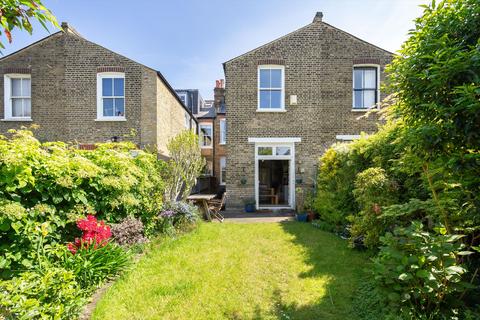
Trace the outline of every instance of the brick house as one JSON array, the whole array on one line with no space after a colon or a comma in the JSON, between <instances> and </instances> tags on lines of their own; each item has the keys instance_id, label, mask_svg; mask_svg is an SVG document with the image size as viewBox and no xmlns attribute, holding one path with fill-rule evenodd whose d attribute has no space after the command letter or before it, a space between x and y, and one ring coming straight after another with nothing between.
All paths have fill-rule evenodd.
<instances>
[{"instance_id":1,"label":"brick house","mask_svg":"<svg viewBox=\"0 0 480 320\"><path fill-rule=\"evenodd\" d=\"M318 158L328 146L337 141L353 139L362 132L371 133L377 129L378 118L376 114L358 119L369 109L378 108L377 103L385 97L379 86L384 79L384 67L391 61L393 54L324 22L322 13L317 13L312 23L280 38L223 63L226 80L226 95L228 132L226 189L229 195L229 206L234 207L242 206L244 200L255 200L257 208L295 208L296 187L306 189L312 187L316 178Z\"/></svg>"},{"instance_id":2,"label":"brick house","mask_svg":"<svg viewBox=\"0 0 480 320\"><path fill-rule=\"evenodd\" d=\"M39 125L36 135L40 140L76 142L87 145L99 142L127 139L142 147L157 148L159 155L168 156L166 145L169 139L184 129L196 127L196 120L160 72L136 62L85 39L66 23L62 23L62 30L7 56L0 58L0 133L4 133L10 129L33 124Z\"/></svg>"}]
</instances>

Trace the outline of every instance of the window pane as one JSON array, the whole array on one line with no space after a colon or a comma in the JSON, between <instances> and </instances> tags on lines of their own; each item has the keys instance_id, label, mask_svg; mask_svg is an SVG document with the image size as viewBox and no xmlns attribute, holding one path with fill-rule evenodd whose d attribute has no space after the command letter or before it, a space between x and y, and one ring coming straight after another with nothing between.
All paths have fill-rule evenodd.
<instances>
[{"instance_id":1,"label":"window pane","mask_svg":"<svg viewBox=\"0 0 480 320\"><path fill-rule=\"evenodd\" d=\"M12 99L12 117L22 117L23 115L23 110L22 99L17 98L13 98L15 99Z\"/></svg>"},{"instance_id":2,"label":"window pane","mask_svg":"<svg viewBox=\"0 0 480 320\"><path fill-rule=\"evenodd\" d=\"M11 79L12 91L12 96L20 96L22 95L21 88L21 79Z\"/></svg>"},{"instance_id":3,"label":"window pane","mask_svg":"<svg viewBox=\"0 0 480 320\"><path fill-rule=\"evenodd\" d=\"M114 81L114 95L117 96L124 96L124 79L122 78L115 78Z\"/></svg>"},{"instance_id":4,"label":"window pane","mask_svg":"<svg viewBox=\"0 0 480 320\"><path fill-rule=\"evenodd\" d=\"M270 69L260 69L260 88L269 88L270 86Z\"/></svg>"},{"instance_id":5,"label":"window pane","mask_svg":"<svg viewBox=\"0 0 480 320\"><path fill-rule=\"evenodd\" d=\"M290 147L276 147L276 155L290 155Z\"/></svg>"},{"instance_id":6,"label":"window pane","mask_svg":"<svg viewBox=\"0 0 480 320\"><path fill-rule=\"evenodd\" d=\"M211 146L212 140L212 128L209 126L202 126L200 127L201 137L201 145L204 146Z\"/></svg>"},{"instance_id":7,"label":"window pane","mask_svg":"<svg viewBox=\"0 0 480 320\"><path fill-rule=\"evenodd\" d=\"M271 72L271 88L281 88L282 86L281 82L282 74L282 70L280 69L272 69Z\"/></svg>"},{"instance_id":8,"label":"window pane","mask_svg":"<svg viewBox=\"0 0 480 320\"><path fill-rule=\"evenodd\" d=\"M22 96L29 97L31 96L31 80L27 78L23 78L25 79L22 79Z\"/></svg>"},{"instance_id":9,"label":"window pane","mask_svg":"<svg viewBox=\"0 0 480 320\"><path fill-rule=\"evenodd\" d=\"M363 108L363 96L362 91L354 91L354 108Z\"/></svg>"},{"instance_id":10,"label":"window pane","mask_svg":"<svg viewBox=\"0 0 480 320\"><path fill-rule=\"evenodd\" d=\"M374 69L366 69L364 72L364 88L373 89L377 88L376 87L376 70Z\"/></svg>"},{"instance_id":11,"label":"window pane","mask_svg":"<svg viewBox=\"0 0 480 320\"><path fill-rule=\"evenodd\" d=\"M112 91L112 78L102 78L102 95L105 96L112 96L113 92Z\"/></svg>"},{"instance_id":12,"label":"window pane","mask_svg":"<svg viewBox=\"0 0 480 320\"><path fill-rule=\"evenodd\" d=\"M114 115L114 111L113 100L115 99L109 98L104 98L103 101L103 116L112 116Z\"/></svg>"},{"instance_id":13,"label":"window pane","mask_svg":"<svg viewBox=\"0 0 480 320\"><path fill-rule=\"evenodd\" d=\"M23 99L23 108L24 108L23 112L24 112L23 116L26 117L31 117L31 99Z\"/></svg>"},{"instance_id":14,"label":"window pane","mask_svg":"<svg viewBox=\"0 0 480 320\"><path fill-rule=\"evenodd\" d=\"M362 89L363 87L363 70L361 69L354 69L354 88L357 89Z\"/></svg>"},{"instance_id":15,"label":"window pane","mask_svg":"<svg viewBox=\"0 0 480 320\"><path fill-rule=\"evenodd\" d=\"M258 147L258 155L271 155L273 154L272 147Z\"/></svg>"},{"instance_id":16,"label":"window pane","mask_svg":"<svg viewBox=\"0 0 480 320\"><path fill-rule=\"evenodd\" d=\"M363 96L364 100L364 105L362 105L366 108L369 108L373 106L375 103L375 90L364 90Z\"/></svg>"},{"instance_id":17,"label":"window pane","mask_svg":"<svg viewBox=\"0 0 480 320\"><path fill-rule=\"evenodd\" d=\"M124 116L124 99L122 98L116 98L115 101L115 116Z\"/></svg>"},{"instance_id":18,"label":"window pane","mask_svg":"<svg viewBox=\"0 0 480 320\"><path fill-rule=\"evenodd\" d=\"M260 108L270 108L270 91L268 90L261 90L260 93Z\"/></svg>"},{"instance_id":19,"label":"window pane","mask_svg":"<svg viewBox=\"0 0 480 320\"><path fill-rule=\"evenodd\" d=\"M271 94L271 108L281 108L281 92L282 91L278 90L273 91L272 89Z\"/></svg>"}]
</instances>

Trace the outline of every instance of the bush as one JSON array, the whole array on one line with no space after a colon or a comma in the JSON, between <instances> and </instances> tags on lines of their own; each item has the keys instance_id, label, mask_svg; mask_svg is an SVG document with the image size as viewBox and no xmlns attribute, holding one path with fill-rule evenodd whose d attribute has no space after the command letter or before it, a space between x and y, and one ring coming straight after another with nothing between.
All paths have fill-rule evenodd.
<instances>
[{"instance_id":1,"label":"bush","mask_svg":"<svg viewBox=\"0 0 480 320\"><path fill-rule=\"evenodd\" d=\"M185 202L179 201L177 202L169 202L165 203L160 214L157 219L156 230L166 234L172 235L178 231L188 231L194 227L200 219L199 209L195 206Z\"/></svg>"},{"instance_id":2,"label":"bush","mask_svg":"<svg viewBox=\"0 0 480 320\"><path fill-rule=\"evenodd\" d=\"M130 246L135 244L139 244L147 242L147 238L145 238L144 233L144 227L143 223L139 220L132 217L127 217L120 223L112 225L111 229L114 241L120 245L125 246Z\"/></svg>"},{"instance_id":3,"label":"bush","mask_svg":"<svg viewBox=\"0 0 480 320\"><path fill-rule=\"evenodd\" d=\"M425 231L421 222L413 222L408 228L396 228L393 233L388 233L381 239L382 245L378 257L374 258L375 266L374 270L375 278L379 283L394 310L400 310L406 316L413 318L421 318L425 316L430 319L439 317L452 318L456 313L455 308L459 308L458 297L470 286L461 279L467 270L458 263L460 257L471 254L469 251L463 251L464 246L459 240L464 236L460 235L447 235L444 227L438 228L439 233L432 233Z\"/></svg>"},{"instance_id":4,"label":"bush","mask_svg":"<svg viewBox=\"0 0 480 320\"><path fill-rule=\"evenodd\" d=\"M0 293L2 297L0 300L0 318L11 319L75 319L85 301L82 295L81 288L75 280L75 277L72 272L59 268L50 268L42 272L27 271L10 280L4 281L0 281Z\"/></svg>"}]
</instances>

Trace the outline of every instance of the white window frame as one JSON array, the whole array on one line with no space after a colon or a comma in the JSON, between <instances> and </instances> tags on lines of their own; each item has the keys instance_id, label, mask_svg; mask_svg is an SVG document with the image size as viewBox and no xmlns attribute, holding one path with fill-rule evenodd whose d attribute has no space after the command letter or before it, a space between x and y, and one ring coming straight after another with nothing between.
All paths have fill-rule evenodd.
<instances>
[{"instance_id":1,"label":"white window frame","mask_svg":"<svg viewBox=\"0 0 480 320\"><path fill-rule=\"evenodd\" d=\"M209 127L211 130L211 145L207 146L204 146L202 143L203 137L201 136L199 140L200 146L203 149L211 149L213 148L214 140L213 124L211 123L200 123L199 126L199 135L202 135L202 127Z\"/></svg>"},{"instance_id":2,"label":"white window frame","mask_svg":"<svg viewBox=\"0 0 480 320\"><path fill-rule=\"evenodd\" d=\"M379 102L380 104L380 65L378 64L354 64L352 70L352 111L355 112L366 112L372 110L380 109ZM377 82L376 99L377 103L374 106L366 108L355 108L355 78L354 80L355 74L355 68L360 68L363 67L371 67L376 68L376 78Z\"/></svg>"},{"instance_id":3,"label":"white window frame","mask_svg":"<svg viewBox=\"0 0 480 320\"><path fill-rule=\"evenodd\" d=\"M126 98L126 84L125 73L121 72L101 72L97 74L97 117L95 121L126 121L126 113L127 109L126 107L127 103ZM110 98L124 98L124 116L103 116L103 101L102 80L105 78L124 78L124 93L123 97L119 96L113 96Z\"/></svg>"},{"instance_id":4,"label":"white window frame","mask_svg":"<svg viewBox=\"0 0 480 320\"><path fill-rule=\"evenodd\" d=\"M179 93L178 95L180 99L181 100L182 100L181 97L184 97L185 102L184 103L185 106L189 105L188 104L188 97L187 93Z\"/></svg>"},{"instance_id":5,"label":"white window frame","mask_svg":"<svg viewBox=\"0 0 480 320\"><path fill-rule=\"evenodd\" d=\"M226 137L227 129L226 124L226 119L220 119L219 124L220 131L219 144L221 145L225 145L226 143Z\"/></svg>"},{"instance_id":6,"label":"white window frame","mask_svg":"<svg viewBox=\"0 0 480 320\"><path fill-rule=\"evenodd\" d=\"M223 171L222 168L226 171L226 158L225 156L221 156L219 160L219 166L220 170L219 175L219 184L223 186L224 185L226 185L226 181L224 181L224 177L225 178L222 172Z\"/></svg>"},{"instance_id":7,"label":"white window frame","mask_svg":"<svg viewBox=\"0 0 480 320\"><path fill-rule=\"evenodd\" d=\"M190 123L191 119L190 120L190 116L185 110L184 117L184 123L185 121L184 125L186 129L190 129L191 127Z\"/></svg>"},{"instance_id":8,"label":"white window frame","mask_svg":"<svg viewBox=\"0 0 480 320\"><path fill-rule=\"evenodd\" d=\"M32 117L15 117L11 114L13 113L12 92L11 79L30 79L30 85L31 83L31 74L5 74L4 77L4 117L3 121L32 121ZM24 96L15 98L30 98L30 103L31 107L30 114L32 113L32 92L30 86L30 97Z\"/></svg>"},{"instance_id":9,"label":"white window frame","mask_svg":"<svg viewBox=\"0 0 480 320\"><path fill-rule=\"evenodd\" d=\"M285 107L285 67L282 65L259 65L257 72L257 112L286 112ZM268 88L264 88L260 87L260 71L265 69L269 69L267 70L276 69L281 70L281 88L274 88L270 87ZM280 108L260 108L260 94L261 90L273 90L275 89L281 91L281 103Z\"/></svg>"}]
</instances>

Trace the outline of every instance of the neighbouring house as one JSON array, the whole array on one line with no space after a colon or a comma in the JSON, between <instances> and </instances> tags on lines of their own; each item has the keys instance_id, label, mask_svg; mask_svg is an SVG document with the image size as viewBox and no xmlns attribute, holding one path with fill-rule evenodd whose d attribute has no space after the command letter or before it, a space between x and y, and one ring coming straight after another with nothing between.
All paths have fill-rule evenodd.
<instances>
[{"instance_id":1,"label":"neighbouring house","mask_svg":"<svg viewBox=\"0 0 480 320\"><path fill-rule=\"evenodd\" d=\"M212 192L219 193L223 192L225 188L226 168L226 123L225 114L226 110L225 103L225 92L223 80L218 80L214 89L214 100L204 100L197 89L177 89L176 92L185 103L192 111L198 122L199 140L202 156L206 159L206 164L203 176L199 180L199 184L197 188L199 192Z\"/></svg>"},{"instance_id":2,"label":"neighbouring house","mask_svg":"<svg viewBox=\"0 0 480 320\"><path fill-rule=\"evenodd\" d=\"M124 57L84 38L66 23L62 23L62 30L7 56L0 59L0 105L0 132L4 133L11 129L15 129L32 124L39 125L35 135L41 140L77 142L81 147L89 147L98 142L126 140L132 141L140 147L156 148L160 156L168 156L166 145L169 139L186 128L196 130L196 120L190 110L186 107L160 72Z\"/></svg>"},{"instance_id":3,"label":"neighbouring house","mask_svg":"<svg viewBox=\"0 0 480 320\"><path fill-rule=\"evenodd\" d=\"M226 80L226 94L228 134L227 150L228 154L226 184L230 207L239 207L245 201L254 200L257 208L294 208L299 187L304 193L313 187L316 179L318 158L328 146L337 141L352 140L362 132L369 133L376 131L379 118L376 114L358 118L368 110L378 108L378 103L386 96L379 88L384 79L384 67L391 61L393 54L324 22L320 12L315 15L313 22L291 33L223 63Z\"/></svg>"}]
</instances>

